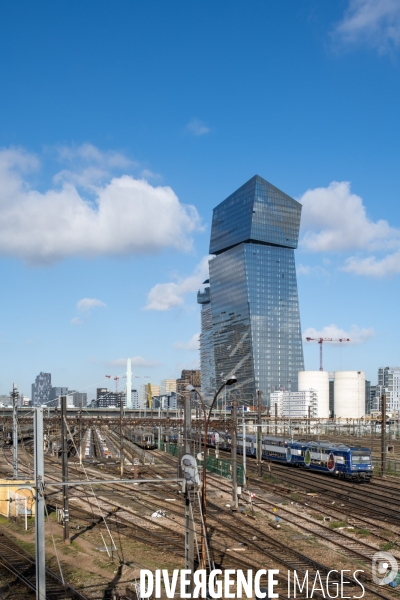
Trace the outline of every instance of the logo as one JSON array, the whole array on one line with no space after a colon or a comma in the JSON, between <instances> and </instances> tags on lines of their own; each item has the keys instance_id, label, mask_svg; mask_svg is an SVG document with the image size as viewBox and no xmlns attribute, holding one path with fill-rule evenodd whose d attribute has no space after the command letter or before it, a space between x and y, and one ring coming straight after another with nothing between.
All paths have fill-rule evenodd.
<instances>
[{"instance_id":1,"label":"logo","mask_svg":"<svg viewBox=\"0 0 400 600\"><path fill-rule=\"evenodd\" d=\"M329 471L333 471L335 468L335 457L333 453L331 452L328 457L327 466L329 470Z\"/></svg>"},{"instance_id":2,"label":"logo","mask_svg":"<svg viewBox=\"0 0 400 600\"><path fill-rule=\"evenodd\" d=\"M311 453L309 449L307 449L304 456L304 462L307 467L309 467L311 463Z\"/></svg>"},{"instance_id":3,"label":"logo","mask_svg":"<svg viewBox=\"0 0 400 600\"><path fill-rule=\"evenodd\" d=\"M387 552L383 551L379 551L373 555L372 562L372 576L375 583L380 586L392 583L395 579L398 573L398 563L394 556Z\"/></svg>"}]
</instances>

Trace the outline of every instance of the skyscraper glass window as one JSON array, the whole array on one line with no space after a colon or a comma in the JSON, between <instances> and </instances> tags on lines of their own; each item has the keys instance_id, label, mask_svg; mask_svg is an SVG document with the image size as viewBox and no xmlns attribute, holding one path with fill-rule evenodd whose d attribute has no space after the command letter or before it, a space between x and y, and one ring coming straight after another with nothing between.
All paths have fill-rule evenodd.
<instances>
[{"instance_id":1,"label":"skyscraper glass window","mask_svg":"<svg viewBox=\"0 0 400 600\"><path fill-rule=\"evenodd\" d=\"M282 390L297 391L298 371L304 370L304 365L294 253L298 240L301 212L301 205L259 176L255 176L214 209L209 253L216 255L209 262L210 279L205 282L206 288L198 293L198 302L202 305L200 345L202 392L210 400L219 386L230 375L235 374L239 382L230 389L240 400L251 404L256 403L257 390L262 390L265 404L272 392Z\"/></svg>"}]
</instances>

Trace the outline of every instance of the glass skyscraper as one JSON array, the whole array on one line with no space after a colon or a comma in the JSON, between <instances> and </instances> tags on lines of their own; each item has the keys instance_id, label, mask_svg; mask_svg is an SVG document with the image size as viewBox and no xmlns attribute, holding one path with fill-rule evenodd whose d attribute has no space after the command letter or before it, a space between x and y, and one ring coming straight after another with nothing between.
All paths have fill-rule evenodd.
<instances>
[{"instance_id":1,"label":"glass skyscraper","mask_svg":"<svg viewBox=\"0 0 400 600\"><path fill-rule=\"evenodd\" d=\"M241 401L252 404L257 402L257 390L262 390L264 403L268 403L271 392L285 389L297 391L298 371L304 370L304 365L294 253L298 240L302 205L259 176L255 176L216 207L213 212L210 253L216 255L209 262L210 279L203 283L210 285L198 293L198 303L202 304L200 345L202 389L205 398L211 399L216 390L227 377L235 373L238 383L229 390Z\"/></svg>"}]
</instances>

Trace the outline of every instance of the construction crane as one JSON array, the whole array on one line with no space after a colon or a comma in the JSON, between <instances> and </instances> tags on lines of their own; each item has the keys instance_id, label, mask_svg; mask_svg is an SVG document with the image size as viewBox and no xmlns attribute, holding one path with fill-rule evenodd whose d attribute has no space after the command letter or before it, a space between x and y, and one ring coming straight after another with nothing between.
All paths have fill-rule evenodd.
<instances>
[{"instance_id":1,"label":"construction crane","mask_svg":"<svg viewBox=\"0 0 400 600\"><path fill-rule=\"evenodd\" d=\"M323 359L322 346L323 342L350 342L350 338L312 338L308 337L307 336L306 341L316 341L320 346L320 371L323 371Z\"/></svg>"},{"instance_id":2,"label":"construction crane","mask_svg":"<svg viewBox=\"0 0 400 600\"><path fill-rule=\"evenodd\" d=\"M117 376L105 375L105 377L109 379L113 378L115 382L115 392L118 393L118 382L120 378L121 377Z\"/></svg>"}]
</instances>

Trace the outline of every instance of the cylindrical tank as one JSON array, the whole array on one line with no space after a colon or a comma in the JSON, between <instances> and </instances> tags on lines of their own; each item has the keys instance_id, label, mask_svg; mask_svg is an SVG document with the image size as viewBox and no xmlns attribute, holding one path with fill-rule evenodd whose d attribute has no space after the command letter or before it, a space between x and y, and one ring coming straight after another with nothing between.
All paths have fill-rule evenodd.
<instances>
[{"instance_id":1,"label":"cylindrical tank","mask_svg":"<svg viewBox=\"0 0 400 600\"><path fill-rule=\"evenodd\" d=\"M326 371L298 371L298 390L301 391L316 390L318 395L318 407L316 416L319 418L329 418L329 373Z\"/></svg>"},{"instance_id":2,"label":"cylindrical tank","mask_svg":"<svg viewBox=\"0 0 400 600\"><path fill-rule=\"evenodd\" d=\"M334 413L337 418L360 418L365 416L365 372L361 371L336 371L334 374Z\"/></svg>"}]
</instances>

